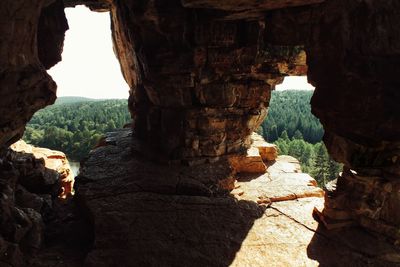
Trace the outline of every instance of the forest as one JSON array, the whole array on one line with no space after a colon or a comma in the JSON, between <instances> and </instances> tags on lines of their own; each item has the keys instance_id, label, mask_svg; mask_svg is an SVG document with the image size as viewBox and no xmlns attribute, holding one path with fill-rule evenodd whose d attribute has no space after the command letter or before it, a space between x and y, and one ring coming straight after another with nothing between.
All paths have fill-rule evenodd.
<instances>
[{"instance_id":1,"label":"forest","mask_svg":"<svg viewBox=\"0 0 400 267\"><path fill-rule=\"evenodd\" d=\"M78 97L59 97L55 104L37 112L28 124L23 139L31 144L65 152L70 160L79 161L83 159L95 145L105 132L121 127L125 124L130 122L130 115L127 108L127 100L96 100ZM296 157L301 163L303 171L311 174L318 182L322 186L328 181L336 178L341 168L339 164L330 159L324 144L322 143L323 129L317 118L311 114L310 100L312 95L312 91L273 91L268 116L257 131L268 141L277 144L280 153Z\"/></svg>"},{"instance_id":2,"label":"forest","mask_svg":"<svg viewBox=\"0 0 400 267\"><path fill-rule=\"evenodd\" d=\"M116 128L122 128L125 124L130 122L130 115L127 108L128 105L127 100L101 100L103 101L77 97L59 97L55 104L37 112L28 124L23 138L26 142L34 145L62 151L67 155L70 160L77 161L82 160L95 145L105 132L110 131Z\"/></svg>"},{"instance_id":3,"label":"forest","mask_svg":"<svg viewBox=\"0 0 400 267\"><path fill-rule=\"evenodd\" d=\"M302 171L308 173L315 178L320 186L324 185L329 181L337 178L338 174L343 166L331 159L322 140L324 132L323 128L319 121L311 112L311 107L310 102L313 92L308 90L287 90L285 91L273 91L267 117L258 130L258 133L262 135L268 142L275 143L278 147L280 155L290 155L296 158L300 161L302 167Z\"/></svg>"}]
</instances>

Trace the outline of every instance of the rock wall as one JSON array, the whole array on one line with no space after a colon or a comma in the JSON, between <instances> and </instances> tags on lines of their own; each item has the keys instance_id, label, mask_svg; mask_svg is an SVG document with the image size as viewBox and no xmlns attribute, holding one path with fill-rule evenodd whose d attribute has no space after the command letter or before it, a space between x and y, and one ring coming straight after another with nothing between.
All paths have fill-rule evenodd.
<instances>
[{"instance_id":1,"label":"rock wall","mask_svg":"<svg viewBox=\"0 0 400 267\"><path fill-rule=\"evenodd\" d=\"M0 152L23 136L25 125L36 111L54 102L56 95L56 84L46 72L44 67L49 67L59 60L62 48L63 36L67 26L61 0L54 4L50 1L39 0L35 1L7 1L0 3L0 96Z\"/></svg>"},{"instance_id":2,"label":"rock wall","mask_svg":"<svg viewBox=\"0 0 400 267\"><path fill-rule=\"evenodd\" d=\"M399 3L395 1L382 2L366 1L327 1L311 8L305 7L272 11L268 13L267 18L271 26L268 30L267 39L274 44L296 45L303 44L307 53L308 79L316 88L311 103L313 113L319 118L325 129L324 141L332 157L345 165L345 169L335 185L329 186L323 218L328 227L335 225L347 225L355 221L375 231L386 232L387 237L396 238L395 230L400 225L395 215L387 218L387 214L395 214L398 207L399 198L396 189L400 174L399 149L400 133L400 110L397 103L400 98L398 87L399 64L400 40L400 31L396 26L399 22Z\"/></svg>"}]
</instances>

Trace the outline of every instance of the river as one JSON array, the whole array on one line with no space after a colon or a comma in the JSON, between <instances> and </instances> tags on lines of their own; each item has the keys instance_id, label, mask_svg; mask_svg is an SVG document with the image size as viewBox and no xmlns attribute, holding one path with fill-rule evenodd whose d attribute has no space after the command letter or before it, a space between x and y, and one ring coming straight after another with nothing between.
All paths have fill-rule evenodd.
<instances>
[{"instance_id":1,"label":"river","mask_svg":"<svg viewBox=\"0 0 400 267\"><path fill-rule=\"evenodd\" d=\"M75 177L79 174L80 163L79 162L69 161L70 166L73 173Z\"/></svg>"}]
</instances>

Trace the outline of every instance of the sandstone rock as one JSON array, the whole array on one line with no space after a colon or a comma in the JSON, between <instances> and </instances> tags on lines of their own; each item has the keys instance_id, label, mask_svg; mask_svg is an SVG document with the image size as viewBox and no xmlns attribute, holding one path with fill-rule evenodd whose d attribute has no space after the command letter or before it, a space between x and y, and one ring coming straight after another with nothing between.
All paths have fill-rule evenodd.
<instances>
[{"instance_id":1,"label":"sandstone rock","mask_svg":"<svg viewBox=\"0 0 400 267\"><path fill-rule=\"evenodd\" d=\"M60 192L56 192L61 198L65 198L73 193L73 189L74 177L65 154L61 152L43 148L35 147L27 144L21 140L12 145L11 149L19 154L16 157L23 175L20 180L20 181L29 191L39 193L46 193L54 186L57 191L60 187Z\"/></svg>"},{"instance_id":2,"label":"sandstone rock","mask_svg":"<svg viewBox=\"0 0 400 267\"><path fill-rule=\"evenodd\" d=\"M107 1L65 0L66 5L86 4L95 10L103 11L110 8L115 49L125 78L130 86L129 108L134 119L133 127L140 139L154 145L151 154L162 154L167 160L174 159L190 162L213 162L209 168L193 167L204 178L201 185L190 179L183 183L191 171L184 168L184 174L168 177L173 171L164 166L165 176L151 169L154 165L143 167L132 159L128 173L138 171L137 177L155 175L144 187L135 179L126 185L122 185L131 174L127 174L125 163L111 171L119 178L114 181L120 193L133 186L139 191L147 189L156 194L175 193L179 184L185 185L179 191L184 195L206 194L205 186L214 194L219 180L231 179L229 163L215 163L225 155L244 153L250 146L250 135L266 116L271 90L286 75L307 74L310 82L317 87L312 100L312 111L321 120L325 130L324 140L331 155L337 160L356 171L357 175L346 173L338 179L338 186L326 205L330 215L342 217L347 211L359 224L390 236L399 226L397 213L398 207L397 185L400 173L400 117L398 88L400 43L398 12L400 5L398 1L299 0L285 1L230 0L226 1L207 0ZM43 162L26 158L12 166L10 158L6 159L7 147L21 137L25 126L35 111L53 102L56 96L56 85L44 70L58 61L66 24L61 1L42 1L5 0L0 3L0 148L1 234L11 235L14 222L14 192L18 177L41 176L41 183L53 184L54 176L43 176ZM370 249L365 253L353 253L355 245L351 253L341 252L336 255L336 262L342 260L351 265L376 265L394 259L388 251L375 250L383 253L381 257ZM308 252L323 265L333 258L330 252L324 259L317 245L330 249L330 240L317 239ZM13 265L22 264L20 247L11 243L6 262ZM281 163L280 169L297 175L301 170L292 164ZM104 167L92 162L100 170L87 172L105 179ZM100 151L106 156L113 150L120 152L117 148L107 147ZM64 194L68 194L73 183L67 178ZM102 178L89 187L102 188ZM361 239L360 248L374 241ZM88 175L84 178L92 183L96 176ZM233 204L233 214L242 210ZM165 177L165 183L159 183L159 177ZM23 184L30 191L28 182ZM152 196L143 196L152 201ZM215 171L218 178L210 174ZM310 179L303 177L302 183Z\"/></svg>"},{"instance_id":3,"label":"sandstone rock","mask_svg":"<svg viewBox=\"0 0 400 267\"><path fill-rule=\"evenodd\" d=\"M233 169L238 173L265 173L267 169L260 154L259 150L255 147L250 147L252 148L248 149L246 155L241 155L228 157Z\"/></svg>"},{"instance_id":4,"label":"sandstone rock","mask_svg":"<svg viewBox=\"0 0 400 267\"><path fill-rule=\"evenodd\" d=\"M326 232L311 215L314 207L323 208L324 202L321 189L316 188L316 182L306 174L299 172L298 161L291 157L278 157L276 162L269 167L272 173L252 175L248 180L239 178L235 186L236 193L234 197L213 189L225 177L230 177L231 173L220 171L226 168L225 162L188 167L177 165L172 168L151 162L143 158L134 138L128 134L129 130L109 134L106 139L113 141L92 151L87 161L83 163L81 173L77 180L77 198L81 206L92 218L94 237L93 245L85 260L85 266L109 266L117 262L124 266L159 266L160 262L167 266L191 265L196 266L297 266L336 266L345 265L398 266L399 250L388 243L368 234L358 228L354 228L340 232ZM273 197L280 192L282 197L279 202L259 205L256 201L260 194L269 195L270 191ZM190 192L178 192L175 187L189 178L192 184ZM208 186L213 194L205 195L200 191L192 188ZM206 177L220 177L217 181Z\"/></svg>"},{"instance_id":5,"label":"sandstone rock","mask_svg":"<svg viewBox=\"0 0 400 267\"><path fill-rule=\"evenodd\" d=\"M52 205L53 199L58 197L61 185L59 180L62 175L68 172L69 166L65 156L63 153L46 149L38 148L28 145L22 141L13 144L4 158L0 162L0 242L0 252L0 265L7 264L11 266L25 266L29 265L31 259L42 246L44 239L44 230L43 217L47 220L55 216ZM38 193L44 194L46 195L38 195ZM73 181L68 183L72 185Z\"/></svg>"},{"instance_id":6,"label":"sandstone rock","mask_svg":"<svg viewBox=\"0 0 400 267\"><path fill-rule=\"evenodd\" d=\"M321 214L321 218L328 227L347 226L358 222L370 230L381 233L392 239L396 240L400 237L395 230L397 225L400 223L400 218L396 212L399 208L398 192L400 188L400 182L383 176L372 176L358 173L349 169L345 169L341 174L338 179L327 188L326 201L325 207Z\"/></svg>"},{"instance_id":7,"label":"sandstone rock","mask_svg":"<svg viewBox=\"0 0 400 267\"><path fill-rule=\"evenodd\" d=\"M399 55L399 36L397 28L392 31L393 25L398 24L398 15L393 10L399 9L399 2L376 3L341 1L325 1L324 3L311 9L305 8L274 11L269 14L270 22L267 37L274 44L294 44L305 43L307 52L308 80L317 87L311 102L313 113L320 119L325 131L324 141L332 157L370 181L361 181L353 175L345 174L346 178L340 177L334 194L326 199L325 219L347 217L343 214L351 214L355 218L353 222L361 220L372 229L382 232L388 232L387 236L395 236L385 229L389 229L386 224L380 219L382 206L391 211L398 206L385 205L381 203L382 199L397 199L394 195L387 192L390 187L394 187L399 176L399 163L395 159L398 152L400 134L398 132L399 116L389 114L400 114L399 107L394 100L399 98L398 93L388 80L399 75L399 69L392 66L395 62L383 60L382 57L393 58ZM394 212L389 220L391 227L399 227ZM310 19L314 21L313 25L318 25L313 31L309 31ZM327 39L325 33L330 32L335 28L334 33ZM354 45L356 39L363 46ZM394 38L384 38L388 34ZM361 29L368 29L367 34Z\"/></svg>"},{"instance_id":8,"label":"sandstone rock","mask_svg":"<svg viewBox=\"0 0 400 267\"><path fill-rule=\"evenodd\" d=\"M281 155L277 158L276 162L273 162L271 166L268 167L269 172L274 174L274 175L278 176L282 173L301 173L301 166L299 161L295 158L291 156L285 155Z\"/></svg>"},{"instance_id":9,"label":"sandstone rock","mask_svg":"<svg viewBox=\"0 0 400 267\"><path fill-rule=\"evenodd\" d=\"M138 137L159 148L169 158L189 160L193 158L212 157L219 157L226 154L241 153L249 148L248 136L258 127L265 117L272 87L285 75L292 73L300 73L300 66L306 66L304 50L288 47L260 46L258 36L262 36L265 29L265 24L248 21L222 21L218 19L210 20L207 12L196 10L199 20L195 23L189 19L192 11L183 7L177 0L174 4L168 4L168 12L161 11L158 5L147 6L143 9L137 8L132 3L120 4L125 8L120 8L118 3L111 9L116 53L121 63L121 68L131 87L130 109L135 121L134 127ZM136 39L142 40L143 44L140 49L134 45ZM192 36L193 44L188 48L186 36ZM140 31L130 32L128 25L134 25ZM162 47L158 46L161 41L167 44ZM161 26L161 20L170 22ZM128 16L128 12L133 12L136 16ZM140 66L146 66L143 70Z\"/></svg>"},{"instance_id":10,"label":"sandstone rock","mask_svg":"<svg viewBox=\"0 0 400 267\"><path fill-rule=\"evenodd\" d=\"M64 41L65 31L68 30L68 24L65 16L64 9L64 4L62 0L56 0L44 7L41 13L38 28L38 34L37 38L38 46L38 56L41 62L47 70L49 69L60 61L61 61L61 54L63 50L63 45Z\"/></svg>"},{"instance_id":11,"label":"sandstone rock","mask_svg":"<svg viewBox=\"0 0 400 267\"><path fill-rule=\"evenodd\" d=\"M1 96L0 112L2 115L0 119L0 151L4 152L7 147L22 137L25 126L34 113L41 108L53 103L56 97L56 84L46 72L41 60L46 63L47 57L54 57L53 51L62 52L58 49L62 41L62 37L66 27L55 27L55 25L60 25L60 21L65 21L61 13L57 13L57 21L53 22L55 17L47 16L52 15L42 11L45 7L45 1L35 1L27 3L26 1L7 1L1 2L0 15L0 35L2 39L0 47L0 80ZM41 45L39 49L37 40L38 32L45 33L44 29L39 29L40 14L42 14L46 17L46 25L50 25L57 29L57 38L50 42L53 36L48 34L45 43L40 42ZM39 53L44 56L39 60L38 51L46 51L46 53ZM55 44L58 48L53 48Z\"/></svg>"},{"instance_id":12,"label":"sandstone rock","mask_svg":"<svg viewBox=\"0 0 400 267\"><path fill-rule=\"evenodd\" d=\"M300 198L315 197L323 197L324 193L322 189L317 187L317 182L310 175L299 172L298 161L291 157L287 156L279 156L274 163L270 164L265 174L239 176L236 184L244 194L237 198L249 200L260 203L266 203L293 200Z\"/></svg>"},{"instance_id":13,"label":"sandstone rock","mask_svg":"<svg viewBox=\"0 0 400 267\"><path fill-rule=\"evenodd\" d=\"M267 143L262 136L258 135L258 134L253 132L251 137L252 141L252 146L257 147L261 156L264 162L265 161L274 161L278 156L278 149L276 145L274 144Z\"/></svg>"}]
</instances>

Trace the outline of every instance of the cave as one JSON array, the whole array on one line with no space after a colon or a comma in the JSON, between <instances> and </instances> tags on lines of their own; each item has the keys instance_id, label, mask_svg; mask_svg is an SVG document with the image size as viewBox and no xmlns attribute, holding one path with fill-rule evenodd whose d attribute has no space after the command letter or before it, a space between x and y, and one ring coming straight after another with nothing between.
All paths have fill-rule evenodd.
<instances>
[{"instance_id":1,"label":"cave","mask_svg":"<svg viewBox=\"0 0 400 267\"><path fill-rule=\"evenodd\" d=\"M47 259L41 253L37 213L21 209L13 201L18 181L24 174L13 161L8 147L23 136L25 125L36 111L55 102L57 86L46 71L60 60L67 23L63 8L82 4L94 11L110 10L115 54L119 60L123 75L130 88L129 107L133 122L130 129L117 130L107 135L86 161L76 182L74 201L84 215L90 246L77 266L161 266L244 266L268 266L273 261L292 266L296 258L303 260L303 265L352 265L399 266L400 186L400 99L399 80L400 46L399 1L304 0L282 1L228 0L224 1L210 0L53 0L17 1L5 0L0 5L0 115L0 176L2 197L0 203L0 264L23 267L37 252L40 259ZM316 88L311 102L313 114L321 121L325 131L324 142L331 156L344 165L341 175L325 189L323 207L315 208L311 200L269 202L273 197L258 200L230 198L227 194L235 189L232 173L244 164L244 156L258 140L252 134L266 116L272 89L288 75L307 75L310 83ZM281 233L290 239L283 248L266 238L283 230L270 222L273 217L296 222L299 226ZM313 189L310 194L314 197L322 193ZM16 231L21 220L25 223L23 229ZM297 241L300 245L300 251L293 246ZM35 260L35 266L46 266Z\"/></svg>"}]
</instances>

